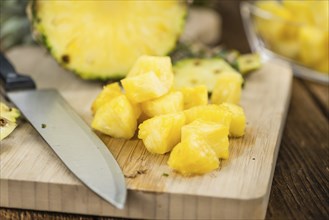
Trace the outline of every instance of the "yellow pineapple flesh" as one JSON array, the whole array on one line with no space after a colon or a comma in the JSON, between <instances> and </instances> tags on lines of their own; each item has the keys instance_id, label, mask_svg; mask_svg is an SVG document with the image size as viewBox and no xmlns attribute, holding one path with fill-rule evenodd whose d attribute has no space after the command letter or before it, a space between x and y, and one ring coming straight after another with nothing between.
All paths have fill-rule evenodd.
<instances>
[{"instance_id":1,"label":"yellow pineapple flesh","mask_svg":"<svg viewBox=\"0 0 329 220\"><path fill-rule=\"evenodd\" d=\"M169 167L170 167L183 175L187 176L194 175L198 175L207 173L216 169L219 167L219 160L215 152L203 140L195 136L181 142L175 146L170 154L168 162Z\"/></svg>"},{"instance_id":2,"label":"yellow pineapple flesh","mask_svg":"<svg viewBox=\"0 0 329 220\"><path fill-rule=\"evenodd\" d=\"M244 135L245 131L246 123L246 117L243 108L237 105L230 103L222 103L219 107L226 111L230 112L231 114L231 122L229 128L229 132L230 136L236 137L240 137Z\"/></svg>"},{"instance_id":3,"label":"yellow pineapple flesh","mask_svg":"<svg viewBox=\"0 0 329 220\"><path fill-rule=\"evenodd\" d=\"M135 103L139 103L147 101L152 99L157 98L167 93L168 89L166 88L158 77L154 72L149 72L144 74L125 78L125 79L121 80L121 82L128 98L133 102Z\"/></svg>"},{"instance_id":4,"label":"yellow pineapple flesh","mask_svg":"<svg viewBox=\"0 0 329 220\"><path fill-rule=\"evenodd\" d=\"M240 102L242 88L243 78L240 74L232 73L226 72L228 73L222 73L218 78L211 96L211 103L216 104L220 104L224 102L227 102L237 104Z\"/></svg>"},{"instance_id":5,"label":"yellow pineapple flesh","mask_svg":"<svg viewBox=\"0 0 329 220\"><path fill-rule=\"evenodd\" d=\"M213 122L205 121L199 119L194 121L193 122L182 127L182 138L181 136L182 141L193 139L195 137L202 140L210 146L216 154L218 158L224 159L228 159L229 155L229 141L228 137L229 133L229 129L227 126Z\"/></svg>"},{"instance_id":6,"label":"yellow pineapple flesh","mask_svg":"<svg viewBox=\"0 0 329 220\"><path fill-rule=\"evenodd\" d=\"M181 112L175 113L157 116L146 120L141 124L139 126L138 138L142 139L143 142L147 150L152 153L163 154L172 150L173 147L180 141L181 135L181 128L185 123L185 115Z\"/></svg>"},{"instance_id":7,"label":"yellow pineapple flesh","mask_svg":"<svg viewBox=\"0 0 329 220\"><path fill-rule=\"evenodd\" d=\"M178 90L181 91L184 97L184 109L188 109L192 107L200 105L204 105L208 104L208 91L206 86L204 85L197 85L199 86L189 87L184 87Z\"/></svg>"},{"instance_id":8,"label":"yellow pineapple flesh","mask_svg":"<svg viewBox=\"0 0 329 220\"><path fill-rule=\"evenodd\" d=\"M220 123L228 127L230 127L229 126L231 122L231 115L229 112L222 109L217 105L211 104L207 104L209 105L196 106L186 110L184 110L184 113L186 117L186 124L190 123L198 119L201 119L205 121Z\"/></svg>"},{"instance_id":9,"label":"yellow pineapple flesh","mask_svg":"<svg viewBox=\"0 0 329 220\"><path fill-rule=\"evenodd\" d=\"M108 102L104 103L97 111L94 116L94 118L91 125L93 129L116 138L120 138L129 139L133 137L137 128L137 118L136 111L133 106L125 95L121 95L114 98Z\"/></svg>"},{"instance_id":10,"label":"yellow pineapple flesh","mask_svg":"<svg viewBox=\"0 0 329 220\"><path fill-rule=\"evenodd\" d=\"M128 77L136 76L141 75L148 72L154 72L163 84L164 87L169 91L173 84L174 77L172 69L172 65L170 57L162 56L148 56L144 55L137 59L132 68L129 72L127 76Z\"/></svg>"},{"instance_id":11,"label":"yellow pineapple flesh","mask_svg":"<svg viewBox=\"0 0 329 220\"><path fill-rule=\"evenodd\" d=\"M172 92L168 93L167 94L156 99L151 100L143 103L141 103L141 108L143 113L144 113L149 117L153 117L159 115L167 114L172 113L179 112L183 110L183 96L181 92L177 91L176 92Z\"/></svg>"},{"instance_id":12,"label":"yellow pineapple flesh","mask_svg":"<svg viewBox=\"0 0 329 220\"><path fill-rule=\"evenodd\" d=\"M94 115L98 109L100 106L118 96L123 94L121 90L120 85L116 82L107 85L103 87L102 91L100 92L92 104L92 106L91 108Z\"/></svg>"},{"instance_id":13,"label":"yellow pineapple flesh","mask_svg":"<svg viewBox=\"0 0 329 220\"><path fill-rule=\"evenodd\" d=\"M45 44L57 61L65 67L79 74L82 78L91 79L113 79L124 78L138 57L145 54L157 56L162 56L168 54L175 46L184 26L187 8L187 4L180 0L160 1L99 1L51 0L47 1L43 0L32 0L32 20L35 31L38 32L37 38Z\"/></svg>"}]
</instances>

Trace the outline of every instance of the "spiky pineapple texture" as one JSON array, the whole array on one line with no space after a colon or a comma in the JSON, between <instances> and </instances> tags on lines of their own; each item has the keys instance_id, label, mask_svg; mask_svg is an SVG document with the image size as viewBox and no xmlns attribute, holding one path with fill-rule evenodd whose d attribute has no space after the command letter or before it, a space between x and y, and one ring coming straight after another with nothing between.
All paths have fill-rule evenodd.
<instances>
[{"instance_id":1,"label":"spiky pineapple texture","mask_svg":"<svg viewBox=\"0 0 329 220\"><path fill-rule=\"evenodd\" d=\"M0 46L1 50L7 50L12 47L17 45L26 44L31 44L34 42L31 33L31 26L28 20L26 13L26 7L28 3L28 0L1 0L0 3Z\"/></svg>"}]
</instances>

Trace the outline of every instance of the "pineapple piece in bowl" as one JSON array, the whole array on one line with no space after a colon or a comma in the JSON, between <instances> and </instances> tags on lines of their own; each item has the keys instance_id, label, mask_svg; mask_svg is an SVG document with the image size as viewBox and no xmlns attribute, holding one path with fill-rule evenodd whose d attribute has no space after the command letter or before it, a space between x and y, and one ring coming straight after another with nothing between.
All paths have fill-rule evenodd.
<instances>
[{"instance_id":1,"label":"pineapple piece in bowl","mask_svg":"<svg viewBox=\"0 0 329 220\"><path fill-rule=\"evenodd\" d=\"M175 113L163 115L156 116L152 118L146 120L141 124L139 125L139 129L138 136L143 142L148 151L152 153L163 154L171 151L174 146L180 141L181 135L181 128L185 123L185 116L183 112L178 112L180 113Z\"/></svg>"}]
</instances>

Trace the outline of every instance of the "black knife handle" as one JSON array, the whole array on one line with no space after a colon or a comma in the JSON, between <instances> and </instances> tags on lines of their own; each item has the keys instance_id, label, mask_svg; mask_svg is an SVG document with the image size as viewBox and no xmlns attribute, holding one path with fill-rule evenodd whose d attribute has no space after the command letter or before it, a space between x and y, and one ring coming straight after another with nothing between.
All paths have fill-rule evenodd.
<instances>
[{"instance_id":1,"label":"black knife handle","mask_svg":"<svg viewBox=\"0 0 329 220\"><path fill-rule=\"evenodd\" d=\"M0 54L0 75L1 83L3 84L5 91L21 90L28 89L35 89L36 87L34 82L32 78L28 76L20 74L18 74L15 70L15 69L8 59L1 53Z\"/></svg>"}]
</instances>

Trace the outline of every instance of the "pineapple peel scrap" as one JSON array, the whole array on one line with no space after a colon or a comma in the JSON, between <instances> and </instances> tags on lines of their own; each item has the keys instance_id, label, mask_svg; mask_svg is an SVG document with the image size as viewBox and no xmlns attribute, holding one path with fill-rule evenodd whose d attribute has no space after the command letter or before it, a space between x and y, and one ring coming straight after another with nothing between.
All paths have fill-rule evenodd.
<instances>
[{"instance_id":1,"label":"pineapple peel scrap","mask_svg":"<svg viewBox=\"0 0 329 220\"><path fill-rule=\"evenodd\" d=\"M20 113L18 109L9 107L4 103L2 102L0 102L0 141L2 140L11 134L13 130L17 127L17 118L21 117L20 116Z\"/></svg>"}]
</instances>

